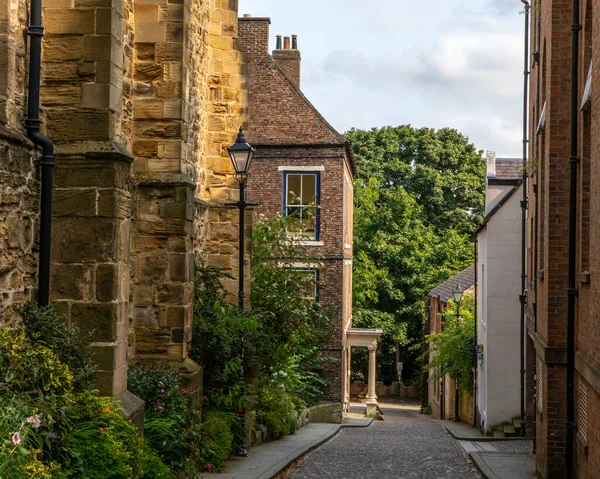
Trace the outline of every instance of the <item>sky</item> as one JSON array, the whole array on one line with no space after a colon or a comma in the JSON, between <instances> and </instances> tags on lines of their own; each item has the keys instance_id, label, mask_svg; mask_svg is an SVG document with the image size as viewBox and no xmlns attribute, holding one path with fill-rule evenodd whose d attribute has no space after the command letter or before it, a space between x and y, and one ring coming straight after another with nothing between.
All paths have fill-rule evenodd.
<instances>
[{"instance_id":1,"label":"sky","mask_svg":"<svg viewBox=\"0 0 600 479\"><path fill-rule=\"evenodd\" d=\"M522 156L523 54L524 14L520 0L326 0L239 0L239 14L270 17L270 50L275 48L275 34L298 34L298 45L302 56L301 90L334 127L342 133L353 127L362 129L409 124L415 127L453 128L468 136L478 149L495 151L499 157Z\"/></svg>"}]
</instances>

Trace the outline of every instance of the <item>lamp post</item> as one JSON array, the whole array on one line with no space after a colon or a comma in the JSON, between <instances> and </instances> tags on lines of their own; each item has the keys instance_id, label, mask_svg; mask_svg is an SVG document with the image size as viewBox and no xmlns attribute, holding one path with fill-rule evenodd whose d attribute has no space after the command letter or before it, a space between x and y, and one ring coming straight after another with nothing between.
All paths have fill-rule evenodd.
<instances>
[{"instance_id":1,"label":"lamp post","mask_svg":"<svg viewBox=\"0 0 600 479\"><path fill-rule=\"evenodd\" d=\"M239 184L239 202L230 204L239 208L239 265L238 272L239 278L238 303L240 311L244 312L244 267L245 263L244 258L245 220L245 208L248 206L255 206L257 203L250 203L246 202L245 193L245 186L249 170L255 150L248 142L243 132L242 127L240 127L236 142L227 149L236 173ZM244 395L244 373L243 366L244 356L243 331L241 337L241 361L239 377L241 389L241 398L243 401ZM238 447L237 456L247 456L247 448L244 440ZM245 429L245 409L242 407L239 418L243 428Z\"/></svg>"},{"instance_id":2,"label":"lamp post","mask_svg":"<svg viewBox=\"0 0 600 479\"><path fill-rule=\"evenodd\" d=\"M457 311L456 312L457 322L459 318L460 308L460 303L462 299L464 290L463 291L458 283L456 287L453 291L453 297L456 304ZM459 401L458 378L458 371L457 373L455 383L455 415L454 422L460 422L459 411Z\"/></svg>"}]
</instances>

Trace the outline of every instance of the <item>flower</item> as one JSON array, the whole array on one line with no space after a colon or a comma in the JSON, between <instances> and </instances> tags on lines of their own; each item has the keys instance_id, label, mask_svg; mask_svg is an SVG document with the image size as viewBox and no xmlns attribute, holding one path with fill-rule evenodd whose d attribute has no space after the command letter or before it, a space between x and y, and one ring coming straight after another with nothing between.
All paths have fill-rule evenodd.
<instances>
[{"instance_id":1,"label":"flower","mask_svg":"<svg viewBox=\"0 0 600 479\"><path fill-rule=\"evenodd\" d=\"M17 445L21 443L21 439L20 434L19 432L15 432L12 436L12 441L14 445Z\"/></svg>"},{"instance_id":2,"label":"flower","mask_svg":"<svg viewBox=\"0 0 600 479\"><path fill-rule=\"evenodd\" d=\"M105 430L101 427L98 428L99 432L101 432L101 433Z\"/></svg>"},{"instance_id":3,"label":"flower","mask_svg":"<svg viewBox=\"0 0 600 479\"><path fill-rule=\"evenodd\" d=\"M48 434L48 439L53 440L57 439L58 438L57 434L53 433Z\"/></svg>"},{"instance_id":4,"label":"flower","mask_svg":"<svg viewBox=\"0 0 600 479\"><path fill-rule=\"evenodd\" d=\"M207 472L211 473L212 471L212 465L209 463L207 463L206 466Z\"/></svg>"},{"instance_id":5,"label":"flower","mask_svg":"<svg viewBox=\"0 0 600 479\"><path fill-rule=\"evenodd\" d=\"M188 390L184 388L181 388L181 393L183 394L187 394L188 392Z\"/></svg>"},{"instance_id":6,"label":"flower","mask_svg":"<svg viewBox=\"0 0 600 479\"><path fill-rule=\"evenodd\" d=\"M111 411L110 407L105 407L102 412L106 414L107 413Z\"/></svg>"},{"instance_id":7,"label":"flower","mask_svg":"<svg viewBox=\"0 0 600 479\"><path fill-rule=\"evenodd\" d=\"M31 416L26 419L27 424L28 423L31 424L32 428L39 428L41 422L38 416Z\"/></svg>"}]
</instances>

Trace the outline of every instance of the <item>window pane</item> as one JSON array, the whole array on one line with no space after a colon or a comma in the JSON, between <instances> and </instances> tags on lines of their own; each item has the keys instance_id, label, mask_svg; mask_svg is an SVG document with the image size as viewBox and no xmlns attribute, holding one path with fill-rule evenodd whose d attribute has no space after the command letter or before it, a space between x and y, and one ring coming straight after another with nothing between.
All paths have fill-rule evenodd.
<instances>
[{"instance_id":1,"label":"window pane","mask_svg":"<svg viewBox=\"0 0 600 479\"><path fill-rule=\"evenodd\" d=\"M316 203L317 195L316 187L317 185L316 179L316 175L313 174L309 175L303 175L302 182L302 205L308 205Z\"/></svg>"},{"instance_id":2,"label":"window pane","mask_svg":"<svg viewBox=\"0 0 600 479\"><path fill-rule=\"evenodd\" d=\"M287 175L287 205L296 204L301 204L301 183L302 175L296 174Z\"/></svg>"}]
</instances>

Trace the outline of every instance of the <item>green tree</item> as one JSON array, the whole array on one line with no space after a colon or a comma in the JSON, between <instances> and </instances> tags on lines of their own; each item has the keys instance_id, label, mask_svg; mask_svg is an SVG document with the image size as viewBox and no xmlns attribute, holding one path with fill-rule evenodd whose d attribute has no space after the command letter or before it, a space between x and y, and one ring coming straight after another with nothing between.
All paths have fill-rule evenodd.
<instances>
[{"instance_id":1,"label":"green tree","mask_svg":"<svg viewBox=\"0 0 600 479\"><path fill-rule=\"evenodd\" d=\"M446 374L454 378L458 378L459 389L469 392L472 390L472 369L475 349L474 332L474 295L465 295L460 304L460 316L457 317L455 304L451 299L448 303L444 318L441 332L427 336L427 341L431 346L432 355L429 364L428 369L432 371L431 380L437 380Z\"/></svg>"},{"instance_id":2,"label":"green tree","mask_svg":"<svg viewBox=\"0 0 600 479\"><path fill-rule=\"evenodd\" d=\"M430 289L473 262L472 233L483 218L485 165L480 152L462 135L454 130L417 129L405 125L364 131L353 129L346 133L353 145L358 173L355 190L354 245L354 302L353 323L355 327L377 327L383 329L378 360L381 378L391 380L396 374L394 352L396 348L405 365L404 378L410 379L419 373L417 360L419 343L425 318L424 298ZM359 353L354 356L353 368L366 369L366 359Z\"/></svg>"}]
</instances>

